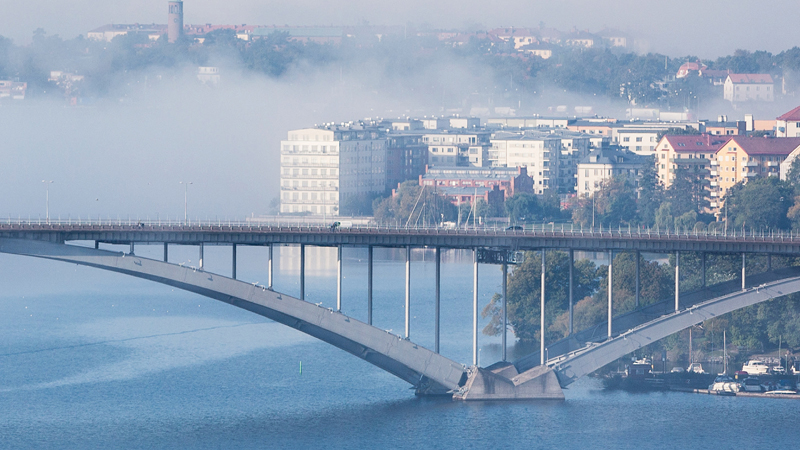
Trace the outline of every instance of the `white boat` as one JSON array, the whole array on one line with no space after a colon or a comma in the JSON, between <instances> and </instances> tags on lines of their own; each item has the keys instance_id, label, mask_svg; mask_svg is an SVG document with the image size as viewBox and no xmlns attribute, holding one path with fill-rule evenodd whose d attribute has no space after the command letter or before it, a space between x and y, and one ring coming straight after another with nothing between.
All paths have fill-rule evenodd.
<instances>
[{"instance_id":1,"label":"white boat","mask_svg":"<svg viewBox=\"0 0 800 450\"><path fill-rule=\"evenodd\" d=\"M705 374L708 372L705 372L701 364L699 363L691 363L687 369L686 371L690 373Z\"/></svg>"},{"instance_id":2,"label":"white boat","mask_svg":"<svg viewBox=\"0 0 800 450\"><path fill-rule=\"evenodd\" d=\"M765 375L769 373L769 367L764 361L758 360L751 360L746 363L742 366L742 371L747 372L748 375Z\"/></svg>"}]
</instances>

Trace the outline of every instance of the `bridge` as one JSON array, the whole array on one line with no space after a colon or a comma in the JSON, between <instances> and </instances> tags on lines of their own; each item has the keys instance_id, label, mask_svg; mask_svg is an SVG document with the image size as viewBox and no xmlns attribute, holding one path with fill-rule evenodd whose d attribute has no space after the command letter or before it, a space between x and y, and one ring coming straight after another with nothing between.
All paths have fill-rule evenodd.
<instances>
[{"instance_id":1,"label":"bridge","mask_svg":"<svg viewBox=\"0 0 800 450\"><path fill-rule=\"evenodd\" d=\"M449 395L465 400L546 398L563 399L562 387L641 347L709 318L800 290L800 269L786 269L748 276L745 269L746 255L759 254L788 256L800 254L800 235L776 232L752 233L674 232L645 229L585 230L551 224L528 230L509 230L502 228L452 229L431 228L367 227L334 228L309 225L271 225L254 222L236 223L209 222L169 223L146 221L8 221L0 224L0 253L30 256L78 264L121 273L173 286L243 308L301 331L344 350L410 383L419 395ZM549 345L542 339L539 352L508 363L504 332L501 363L485 368L478 367L478 270L488 253L503 266L503 296L504 326L507 330L505 307L507 266L513 262L512 251L568 250L570 256L569 337ZM608 308L605 334L598 338L597 329L574 332L572 316L574 251L609 252L611 265L614 252L636 252L636 311L614 317L612 280L609 275ZM473 360L470 367L439 355L439 330L441 249L449 248L473 250ZM373 247L405 248L405 333L399 336L372 326ZM433 351L411 342L410 252L412 247L427 247L435 249L435 342ZM742 254L742 278L680 297L680 252L700 252L703 256L703 282L705 286L705 255L711 253ZM337 309L333 310L305 302L305 246L338 247ZM639 309L639 252L676 253L676 298ZM342 251L345 246L368 247L368 301L367 322L359 321L342 313ZM273 290L273 245L299 245L300 249L300 296L295 298ZM266 287L236 280L236 248L240 245L269 247L268 280ZM232 246L231 278L204 271L203 252L206 245ZM169 245L197 245L199 255L197 268L169 263ZM163 260L155 260L135 255L136 244L163 244ZM541 283L541 329L544 336L545 266L543 257ZM129 245L128 253L101 249L100 244ZM75 244L76 240L94 242L94 248Z\"/></svg>"}]
</instances>

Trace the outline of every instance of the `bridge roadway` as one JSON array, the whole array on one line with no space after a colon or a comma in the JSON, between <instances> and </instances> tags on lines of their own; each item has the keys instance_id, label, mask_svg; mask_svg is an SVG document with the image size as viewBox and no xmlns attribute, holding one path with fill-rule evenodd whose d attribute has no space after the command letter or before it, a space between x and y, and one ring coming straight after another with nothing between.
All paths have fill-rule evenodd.
<instances>
[{"instance_id":1,"label":"bridge roadway","mask_svg":"<svg viewBox=\"0 0 800 450\"><path fill-rule=\"evenodd\" d=\"M395 247L492 248L516 250L567 249L594 251L634 251L660 253L681 251L719 253L756 253L780 255L800 255L800 235L782 232L762 233L745 233L733 231L724 234L711 232L676 232L624 228L584 230L564 225L543 226L536 229L510 230L503 228L452 229L436 228L404 228L377 226L360 226L335 229L304 224L292 225L268 225L253 223L200 222L189 224L168 224L155 221L52 221L48 222L8 220L0 223L0 237L43 240L61 243L68 241L94 241L112 244L153 243L192 245L247 245L300 244L322 246L372 246Z\"/></svg>"}]
</instances>

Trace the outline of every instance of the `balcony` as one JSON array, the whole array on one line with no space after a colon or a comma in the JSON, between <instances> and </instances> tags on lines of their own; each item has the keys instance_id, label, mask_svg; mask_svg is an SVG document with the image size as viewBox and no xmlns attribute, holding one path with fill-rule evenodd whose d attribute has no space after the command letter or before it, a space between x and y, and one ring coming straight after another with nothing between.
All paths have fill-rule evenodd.
<instances>
[{"instance_id":1,"label":"balcony","mask_svg":"<svg viewBox=\"0 0 800 450\"><path fill-rule=\"evenodd\" d=\"M710 160L702 158L670 158L670 162L681 165L688 165L692 164L697 165L701 165L699 164L705 165L710 163Z\"/></svg>"},{"instance_id":2,"label":"balcony","mask_svg":"<svg viewBox=\"0 0 800 450\"><path fill-rule=\"evenodd\" d=\"M710 175L714 177L718 176L718 172L716 170L712 170L711 172L710 170Z\"/></svg>"},{"instance_id":3,"label":"balcony","mask_svg":"<svg viewBox=\"0 0 800 450\"><path fill-rule=\"evenodd\" d=\"M770 167L779 167L781 163L777 161L769 161L768 163L767 161L767 166Z\"/></svg>"},{"instance_id":4,"label":"balcony","mask_svg":"<svg viewBox=\"0 0 800 450\"><path fill-rule=\"evenodd\" d=\"M757 167L760 165L759 162L755 161L748 161L746 164L747 167Z\"/></svg>"},{"instance_id":5,"label":"balcony","mask_svg":"<svg viewBox=\"0 0 800 450\"><path fill-rule=\"evenodd\" d=\"M748 172L742 175L747 178L753 178L758 176L758 173L754 172Z\"/></svg>"},{"instance_id":6,"label":"balcony","mask_svg":"<svg viewBox=\"0 0 800 450\"><path fill-rule=\"evenodd\" d=\"M720 163L716 160L710 160L710 164L713 166L718 166L719 164Z\"/></svg>"},{"instance_id":7,"label":"balcony","mask_svg":"<svg viewBox=\"0 0 800 450\"><path fill-rule=\"evenodd\" d=\"M719 203L711 201L713 202L710 202L710 207L714 208L718 207L718 204Z\"/></svg>"},{"instance_id":8,"label":"balcony","mask_svg":"<svg viewBox=\"0 0 800 450\"><path fill-rule=\"evenodd\" d=\"M716 191L712 191L711 193L710 191L710 196L713 197L718 197L718 193Z\"/></svg>"},{"instance_id":9,"label":"balcony","mask_svg":"<svg viewBox=\"0 0 800 450\"><path fill-rule=\"evenodd\" d=\"M711 181L709 186L716 187L719 185L717 181Z\"/></svg>"}]
</instances>

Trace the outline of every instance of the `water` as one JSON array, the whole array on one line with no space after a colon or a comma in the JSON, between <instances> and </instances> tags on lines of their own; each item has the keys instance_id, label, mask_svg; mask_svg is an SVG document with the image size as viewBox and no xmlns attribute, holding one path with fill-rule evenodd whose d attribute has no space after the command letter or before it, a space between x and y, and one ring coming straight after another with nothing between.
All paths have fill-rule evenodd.
<instances>
[{"instance_id":1,"label":"water","mask_svg":"<svg viewBox=\"0 0 800 450\"><path fill-rule=\"evenodd\" d=\"M0 299L0 448L48 448L192 448L426 448L459 449L503 445L560 448L657 448L736 447L752 441L779 447L795 444L798 401L721 397L673 393L633 394L603 391L596 379L582 379L565 391L566 402L505 402L467 403L415 397L406 383L340 350L252 314L218 302L150 283L96 270L5 255L0 260L5 288ZM444 261L442 353L458 361L471 362L471 264L453 252ZM403 255L376 251L376 324L399 333L403 325ZM415 252L413 267L412 339L432 346L432 263L427 255ZM335 279L334 252L327 250L309 254L308 300L331 305L335 302ZM366 293L360 288L366 272L360 251L348 249L345 254L345 311L365 318ZM239 272L241 278L262 282L264 254L255 249L240 249ZM286 248L276 273L276 287L291 294L296 287L293 253ZM481 266L480 290L482 306L499 287L499 269ZM206 268L223 273L230 268L225 258L229 248L206 249ZM480 338L484 366L499 358L499 338ZM188 262L196 251L177 248L171 252L177 262Z\"/></svg>"}]
</instances>

